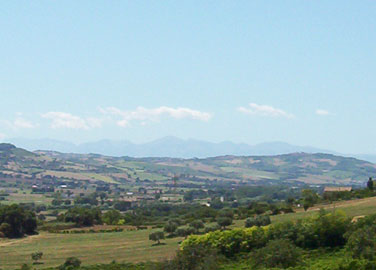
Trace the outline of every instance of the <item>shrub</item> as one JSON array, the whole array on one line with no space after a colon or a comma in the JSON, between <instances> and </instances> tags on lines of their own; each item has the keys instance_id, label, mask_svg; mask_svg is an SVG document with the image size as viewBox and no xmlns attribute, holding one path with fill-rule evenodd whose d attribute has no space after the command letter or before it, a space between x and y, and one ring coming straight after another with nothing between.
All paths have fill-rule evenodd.
<instances>
[{"instance_id":1,"label":"shrub","mask_svg":"<svg viewBox=\"0 0 376 270\"><path fill-rule=\"evenodd\" d=\"M365 226L364 228L360 228L350 235L346 247L352 254L354 258L362 258L370 260L374 260L376 257L376 228L373 226Z\"/></svg>"},{"instance_id":2,"label":"shrub","mask_svg":"<svg viewBox=\"0 0 376 270\"><path fill-rule=\"evenodd\" d=\"M252 253L251 258L252 263L258 266L262 265L269 268L276 267L285 269L286 268L294 266L298 263L302 254L301 250L294 245L292 241L285 239L280 239L278 240L273 240L269 242L264 248L259 249Z\"/></svg>"},{"instance_id":3,"label":"shrub","mask_svg":"<svg viewBox=\"0 0 376 270\"><path fill-rule=\"evenodd\" d=\"M75 257L71 257L67 258L65 262L61 267L62 269L73 268L73 269L76 268L80 267L81 263L81 260Z\"/></svg>"},{"instance_id":4,"label":"shrub","mask_svg":"<svg viewBox=\"0 0 376 270\"><path fill-rule=\"evenodd\" d=\"M271 221L269 216L258 216L255 218L252 217L247 219L245 223L245 227L247 228L255 226L265 226L271 224Z\"/></svg>"}]
</instances>

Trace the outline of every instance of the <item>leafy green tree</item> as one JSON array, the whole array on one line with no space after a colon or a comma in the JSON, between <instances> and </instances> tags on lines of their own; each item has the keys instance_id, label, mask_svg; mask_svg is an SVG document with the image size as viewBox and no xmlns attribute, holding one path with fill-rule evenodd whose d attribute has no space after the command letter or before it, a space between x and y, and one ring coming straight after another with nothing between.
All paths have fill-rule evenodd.
<instances>
[{"instance_id":1,"label":"leafy green tree","mask_svg":"<svg viewBox=\"0 0 376 270\"><path fill-rule=\"evenodd\" d=\"M114 209L115 209L119 211L125 211L129 210L131 206L131 202L127 201L119 201L114 204Z\"/></svg>"},{"instance_id":2,"label":"leafy green tree","mask_svg":"<svg viewBox=\"0 0 376 270\"><path fill-rule=\"evenodd\" d=\"M374 187L374 183L372 178L370 177L367 183L367 186L369 190L373 191Z\"/></svg>"},{"instance_id":3,"label":"leafy green tree","mask_svg":"<svg viewBox=\"0 0 376 270\"><path fill-rule=\"evenodd\" d=\"M179 236L183 237L188 238L186 237L194 233L194 229L191 227L187 227L189 228L178 228L176 232L178 236Z\"/></svg>"},{"instance_id":4,"label":"leafy green tree","mask_svg":"<svg viewBox=\"0 0 376 270\"><path fill-rule=\"evenodd\" d=\"M217 250L213 248L209 248L201 245L197 245L193 247L188 247L184 249L177 252L176 257L172 260L164 264L162 270L215 270L220 269L221 256L219 256Z\"/></svg>"},{"instance_id":5,"label":"leafy green tree","mask_svg":"<svg viewBox=\"0 0 376 270\"><path fill-rule=\"evenodd\" d=\"M257 250L252 253L251 258L252 263L258 266L262 265L269 268L273 268L276 267L286 269L286 268L295 266L299 261L301 257L302 253L300 249L295 246L292 241L285 239L279 239L277 240L273 240L267 243L265 247Z\"/></svg>"},{"instance_id":6,"label":"leafy green tree","mask_svg":"<svg viewBox=\"0 0 376 270\"><path fill-rule=\"evenodd\" d=\"M61 268L66 269L72 269L79 268L81 264L81 260L75 257L69 257L69 259L68 257L64 263Z\"/></svg>"},{"instance_id":7,"label":"leafy green tree","mask_svg":"<svg viewBox=\"0 0 376 270\"><path fill-rule=\"evenodd\" d=\"M227 226L231 225L232 223L232 219L228 217L219 217L217 220L218 225L221 226L222 229L225 230Z\"/></svg>"},{"instance_id":8,"label":"leafy green tree","mask_svg":"<svg viewBox=\"0 0 376 270\"><path fill-rule=\"evenodd\" d=\"M30 235L36 233L37 223L35 213L20 206L15 204L7 206L0 206L0 231L5 237L14 238L21 237L26 234Z\"/></svg>"},{"instance_id":9,"label":"leafy green tree","mask_svg":"<svg viewBox=\"0 0 376 270\"><path fill-rule=\"evenodd\" d=\"M170 221L164 226L164 231L170 234L171 235L176 231L178 227L177 223Z\"/></svg>"},{"instance_id":10,"label":"leafy green tree","mask_svg":"<svg viewBox=\"0 0 376 270\"><path fill-rule=\"evenodd\" d=\"M195 233L198 233L199 231L199 229L204 228L204 223L200 220L196 220L192 222L188 225L193 228L194 228Z\"/></svg>"},{"instance_id":11,"label":"leafy green tree","mask_svg":"<svg viewBox=\"0 0 376 270\"><path fill-rule=\"evenodd\" d=\"M89 208L79 207L73 207L75 208L70 208L62 217L62 219L66 222L73 222L78 226L80 227L85 226L91 226L95 224L101 224L102 222L102 217L101 212L99 208L87 209Z\"/></svg>"},{"instance_id":12,"label":"leafy green tree","mask_svg":"<svg viewBox=\"0 0 376 270\"><path fill-rule=\"evenodd\" d=\"M354 258L362 258L370 260L374 260L376 257L376 230L375 226L366 226L363 228L358 229L353 233L351 234L347 242L346 248L350 250Z\"/></svg>"},{"instance_id":13,"label":"leafy green tree","mask_svg":"<svg viewBox=\"0 0 376 270\"><path fill-rule=\"evenodd\" d=\"M319 198L318 194L312 190L310 189L304 189L306 190L302 190L302 194L303 204L304 210L307 211L309 207L311 207L318 202Z\"/></svg>"},{"instance_id":14,"label":"leafy green tree","mask_svg":"<svg viewBox=\"0 0 376 270\"><path fill-rule=\"evenodd\" d=\"M245 227L247 228L255 226L261 227L259 226L265 226L271 224L271 221L269 216L259 216L255 217L251 217L247 219L245 223Z\"/></svg>"},{"instance_id":15,"label":"leafy green tree","mask_svg":"<svg viewBox=\"0 0 376 270\"><path fill-rule=\"evenodd\" d=\"M157 242L158 246L160 244L160 240L165 239L164 233L161 231L156 231L158 232L154 232L150 234L149 235L149 240L151 240Z\"/></svg>"},{"instance_id":16,"label":"leafy green tree","mask_svg":"<svg viewBox=\"0 0 376 270\"><path fill-rule=\"evenodd\" d=\"M39 262L38 261L42 259L43 253L44 252L37 251L39 252L35 252L31 254L31 257L35 264Z\"/></svg>"},{"instance_id":17,"label":"leafy green tree","mask_svg":"<svg viewBox=\"0 0 376 270\"><path fill-rule=\"evenodd\" d=\"M102 221L105 223L109 225L114 225L118 224L118 223L121 218L122 217L120 212L116 210L113 209L106 212L102 215Z\"/></svg>"}]
</instances>

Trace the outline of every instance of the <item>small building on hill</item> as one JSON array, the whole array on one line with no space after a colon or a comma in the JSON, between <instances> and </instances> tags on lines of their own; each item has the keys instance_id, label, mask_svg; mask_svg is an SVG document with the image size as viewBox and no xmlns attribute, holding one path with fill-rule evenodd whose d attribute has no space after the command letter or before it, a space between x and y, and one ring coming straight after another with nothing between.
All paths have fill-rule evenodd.
<instances>
[{"instance_id":1,"label":"small building on hill","mask_svg":"<svg viewBox=\"0 0 376 270\"><path fill-rule=\"evenodd\" d=\"M352 187L325 187L324 189L324 193L331 192L351 192L353 190Z\"/></svg>"}]
</instances>

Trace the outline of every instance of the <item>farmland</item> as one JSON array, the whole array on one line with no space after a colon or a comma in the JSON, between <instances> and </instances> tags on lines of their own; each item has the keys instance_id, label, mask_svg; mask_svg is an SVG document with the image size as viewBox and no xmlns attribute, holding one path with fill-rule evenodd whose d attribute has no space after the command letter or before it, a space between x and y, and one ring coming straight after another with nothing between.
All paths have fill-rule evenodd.
<instances>
[{"instance_id":1,"label":"farmland","mask_svg":"<svg viewBox=\"0 0 376 270\"><path fill-rule=\"evenodd\" d=\"M30 263L31 259L30 254L37 251L43 251L43 263L39 268L61 265L67 257L75 256L80 258L84 264L109 263L114 260L118 261L137 262L152 260L162 260L172 257L178 248L178 243L182 238L167 239L164 245L153 246L151 241L148 240L148 234L153 230L141 230L137 231L128 231L112 233L61 234L43 233L22 239L12 240L4 240L0 242L0 268L5 269L13 269L17 268L24 263Z\"/></svg>"},{"instance_id":2,"label":"farmland","mask_svg":"<svg viewBox=\"0 0 376 270\"><path fill-rule=\"evenodd\" d=\"M15 240L0 240L1 253L0 262L0 268L5 269L14 269L19 267L23 263L31 263L30 254L36 251L43 251L43 264L37 267L41 268L60 265L66 257L73 256L80 258L84 264L108 263L114 260L118 262L136 262L161 260L172 257L175 253L179 246L179 242L184 238L173 238L164 240L165 245L153 246L151 241L148 239L148 235L156 229L149 229L145 230L138 230L109 233L62 234L51 233L43 232L37 235ZM376 213L376 198L368 198L366 199L354 200L337 203L335 207L342 210L350 217L368 215ZM291 220L295 220L311 216L318 211L318 208L325 207L329 210L333 208L334 205L318 205L306 212L299 210L295 213L272 216L272 222L275 223ZM231 228L244 227L244 220L235 220Z\"/></svg>"},{"instance_id":3,"label":"farmland","mask_svg":"<svg viewBox=\"0 0 376 270\"><path fill-rule=\"evenodd\" d=\"M280 183L284 182L314 184L335 184L360 185L366 181L369 175L375 174L376 165L368 162L350 158L326 154L314 154L298 153L275 156L263 156L247 157L227 156L198 159L148 158L112 157L93 154L67 154L46 151L32 152L17 148L11 145L3 144L0 148L1 155L0 164L0 176L7 178L18 177L29 179L58 179L62 181L97 181L115 184L128 184L142 181L146 183L152 181L154 185L163 185L175 175L179 175L179 185L192 181L201 184L214 180L219 182L259 184L268 183Z\"/></svg>"}]
</instances>

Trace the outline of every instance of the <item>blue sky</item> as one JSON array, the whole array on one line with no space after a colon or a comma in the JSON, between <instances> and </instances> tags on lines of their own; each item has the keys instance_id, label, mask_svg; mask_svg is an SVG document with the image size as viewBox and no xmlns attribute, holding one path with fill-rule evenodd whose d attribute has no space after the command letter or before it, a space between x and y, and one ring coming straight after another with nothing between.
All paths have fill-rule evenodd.
<instances>
[{"instance_id":1,"label":"blue sky","mask_svg":"<svg viewBox=\"0 0 376 270\"><path fill-rule=\"evenodd\" d=\"M309 145L349 153L376 153L375 113L376 109L376 1L94 1L85 1L5 1L0 4L0 115L0 138L24 137L29 138L49 138L78 142L92 141L106 138L143 142L169 135L217 142L226 140L253 144L269 141L283 141L300 145Z\"/></svg>"}]
</instances>

